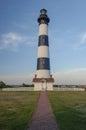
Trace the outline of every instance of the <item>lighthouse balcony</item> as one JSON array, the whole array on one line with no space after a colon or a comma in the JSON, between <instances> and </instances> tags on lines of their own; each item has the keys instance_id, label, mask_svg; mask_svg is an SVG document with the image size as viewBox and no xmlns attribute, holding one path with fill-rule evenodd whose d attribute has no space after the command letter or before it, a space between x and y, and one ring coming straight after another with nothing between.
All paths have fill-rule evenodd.
<instances>
[{"instance_id":1,"label":"lighthouse balcony","mask_svg":"<svg viewBox=\"0 0 86 130\"><path fill-rule=\"evenodd\" d=\"M33 78L33 82L42 82L44 80L47 82L54 82L54 78L50 77L51 78Z\"/></svg>"}]
</instances>

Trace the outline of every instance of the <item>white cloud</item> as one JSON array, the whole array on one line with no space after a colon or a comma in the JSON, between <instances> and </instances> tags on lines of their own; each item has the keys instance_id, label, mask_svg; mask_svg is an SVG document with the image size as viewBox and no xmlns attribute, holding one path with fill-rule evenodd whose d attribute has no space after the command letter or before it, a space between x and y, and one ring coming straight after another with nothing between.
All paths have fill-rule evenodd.
<instances>
[{"instance_id":1,"label":"white cloud","mask_svg":"<svg viewBox=\"0 0 86 130\"><path fill-rule=\"evenodd\" d=\"M10 32L6 34L4 34L1 36L0 45L0 49L4 50L2 49L6 49L10 48L8 49L12 48L12 49L18 46L23 39L19 34L11 32Z\"/></svg>"},{"instance_id":2,"label":"white cloud","mask_svg":"<svg viewBox=\"0 0 86 130\"><path fill-rule=\"evenodd\" d=\"M76 41L77 39L77 42L74 47L75 50L79 50L86 49L86 32L82 33L84 34L80 34L78 35Z\"/></svg>"},{"instance_id":3,"label":"white cloud","mask_svg":"<svg viewBox=\"0 0 86 130\"><path fill-rule=\"evenodd\" d=\"M55 81L57 84L85 84L86 86L86 68L76 68L78 69L74 69L66 71L54 73Z\"/></svg>"},{"instance_id":4,"label":"white cloud","mask_svg":"<svg viewBox=\"0 0 86 130\"><path fill-rule=\"evenodd\" d=\"M81 42L82 44L86 44L86 31L81 37Z\"/></svg>"},{"instance_id":5,"label":"white cloud","mask_svg":"<svg viewBox=\"0 0 86 130\"><path fill-rule=\"evenodd\" d=\"M14 32L11 32L1 35L0 40L0 50L2 50L6 49L4 50L8 49L12 50L17 49L19 45L23 43L24 44L30 45L34 45L35 43L35 37L29 36L24 36Z\"/></svg>"}]
</instances>

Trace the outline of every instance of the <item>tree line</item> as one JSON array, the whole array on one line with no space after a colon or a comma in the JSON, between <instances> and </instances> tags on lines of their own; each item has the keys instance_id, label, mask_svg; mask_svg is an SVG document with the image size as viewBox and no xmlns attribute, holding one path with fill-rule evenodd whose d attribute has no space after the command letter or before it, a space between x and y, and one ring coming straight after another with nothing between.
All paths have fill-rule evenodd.
<instances>
[{"instance_id":1,"label":"tree line","mask_svg":"<svg viewBox=\"0 0 86 130\"><path fill-rule=\"evenodd\" d=\"M19 87L34 87L34 85L32 84L27 84L23 83L20 85L7 85L5 82L1 81L0 82L0 89L4 88L8 88Z\"/></svg>"}]
</instances>

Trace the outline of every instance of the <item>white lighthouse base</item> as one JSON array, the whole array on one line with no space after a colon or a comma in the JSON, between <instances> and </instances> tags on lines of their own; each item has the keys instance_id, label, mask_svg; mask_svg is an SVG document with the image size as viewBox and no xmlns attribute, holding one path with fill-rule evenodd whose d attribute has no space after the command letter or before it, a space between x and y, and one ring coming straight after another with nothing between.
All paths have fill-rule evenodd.
<instances>
[{"instance_id":1,"label":"white lighthouse base","mask_svg":"<svg viewBox=\"0 0 86 130\"><path fill-rule=\"evenodd\" d=\"M38 82L36 83L34 83L34 91L43 91L41 90L48 91L53 91L53 83L49 83L43 82L44 83Z\"/></svg>"}]
</instances>

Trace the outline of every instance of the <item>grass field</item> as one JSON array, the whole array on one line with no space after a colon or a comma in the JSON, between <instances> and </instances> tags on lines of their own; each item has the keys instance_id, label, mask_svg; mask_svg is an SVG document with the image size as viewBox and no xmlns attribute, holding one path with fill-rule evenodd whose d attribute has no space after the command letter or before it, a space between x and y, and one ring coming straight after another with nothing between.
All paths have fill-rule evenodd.
<instances>
[{"instance_id":1,"label":"grass field","mask_svg":"<svg viewBox=\"0 0 86 130\"><path fill-rule=\"evenodd\" d=\"M55 115L58 126L60 130L86 130L86 91L84 92L48 92L48 95L52 108Z\"/></svg>"},{"instance_id":2,"label":"grass field","mask_svg":"<svg viewBox=\"0 0 86 130\"><path fill-rule=\"evenodd\" d=\"M0 130L26 130L26 129L30 122L32 115L33 112L35 108L38 98L40 93L38 92L4 92L0 91Z\"/></svg>"},{"instance_id":3,"label":"grass field","mask_svg":"<svg viewBox=\"0 0 86 130\"><path fill-rule=\"evenodd\" d=\"M36 105L40 92L4 92L0 91L0 130L26 130L27 126L28 127L31 120L32 115ZM58 126L60 130L86 130L86 92L47 92L47 94L49 98L53 111L55 115Z\"/></svg>"}]
</instances>

